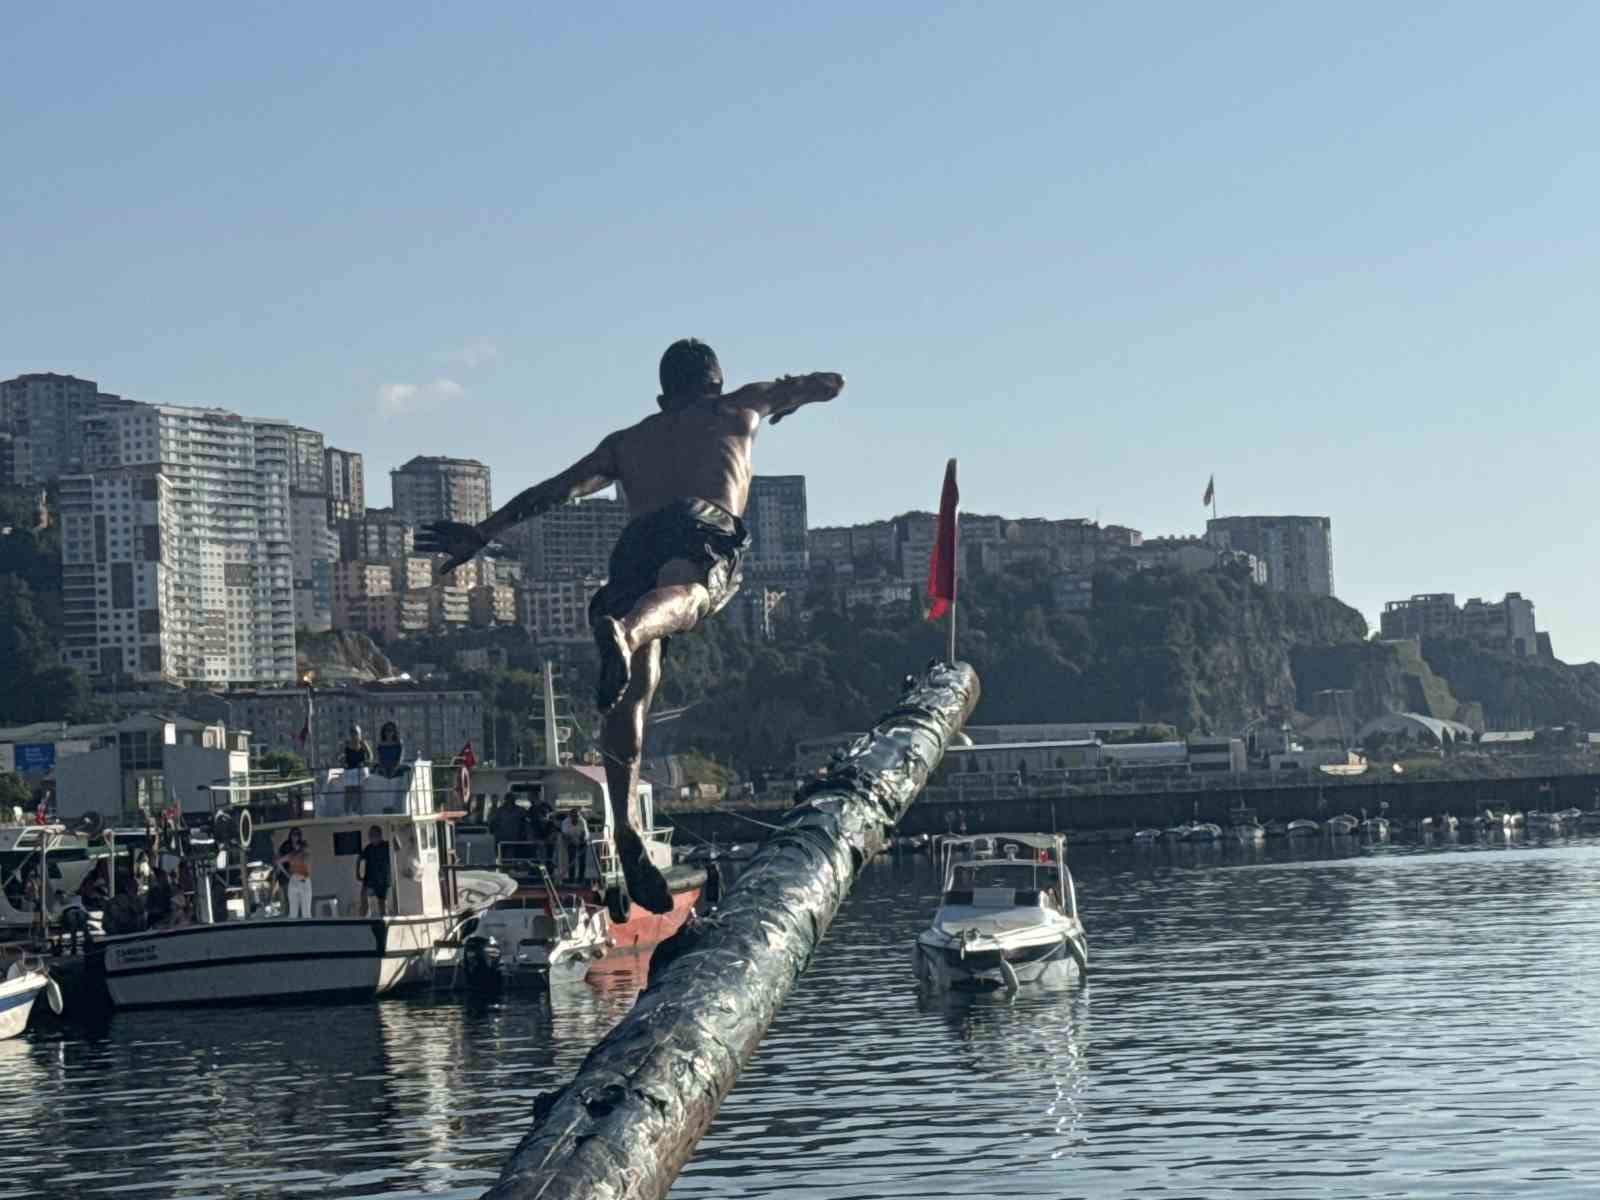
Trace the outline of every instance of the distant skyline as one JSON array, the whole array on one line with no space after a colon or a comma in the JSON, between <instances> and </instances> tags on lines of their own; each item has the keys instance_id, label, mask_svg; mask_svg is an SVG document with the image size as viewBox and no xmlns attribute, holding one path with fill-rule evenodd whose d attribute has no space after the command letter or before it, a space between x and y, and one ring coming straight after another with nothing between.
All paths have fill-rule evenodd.
<instances>
[{"instance_id":1,"label":"distant skyline","mask_svg":"<svg viewBox=\"0 0 1600 1200\"><path fill-rule=\"evenodd\" d=\"M757 471L806 474L812 524L844 524L935 506L944 458L959 455L967 510L1118 521L1153 535L1203 532L1210 475L1221 513L1330 516L1337 592L1375 624L1384 601L1423 592L1528 596L1566 661L1600 660L1593 449L1600 437L1596 192L1599 10L1579 4L1346 6L922 5L539 10L516 3L427 11L350 5L30 7L8 13L0 92L9 168L0 178L0 374L65 371L141 401L221 406L306 424L368 457L369 504L387 499L386 472L419 452L486 461L500 502L654 408L656 359L669 340L692 333L719 349L730 383L808 369L844 371L845 395L760 435Z\"/></svg>"}]
</instances>

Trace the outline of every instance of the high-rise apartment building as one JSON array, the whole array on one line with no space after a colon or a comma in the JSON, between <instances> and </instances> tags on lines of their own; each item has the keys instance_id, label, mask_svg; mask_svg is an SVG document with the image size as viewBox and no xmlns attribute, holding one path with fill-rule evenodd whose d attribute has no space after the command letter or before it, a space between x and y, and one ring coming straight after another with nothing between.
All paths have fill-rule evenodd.
<instances>
[{"instance_id":1,"label":"high-rise apartment building","mask_svg":"<svg viewBox=\"0 0 1600 1200\"><path fill-rule=\"evenodd\" d=\"M807 512L805 478L800 475L770 476L756 475L751 480L744 520L751 534L751 545L745 560L745 572L755 580L802 581L810 568L807 541Z\"/></svg>"},{"instance_id":2,"label":"high-rise apartment building","mask_svg":"<svg viewBox=\"0 0 1600 1200\"><path fill-rule=\"evenodd\" d=\"M182 583L176 570L179 529L173 486L155 467L110 469L95 476L73 475L62 477L60 501L63 587L63 662L90 675L141 683L179 683L185 679L180 663L193 649L195 631L180 598Z\"/></svg>"},{"instance_id":3,"label":"high-rise apartment building","mask_svg":"<svg viewBox=\"0 0 1600 1200\"><path fill-rule=\"evenodd\" d=\"M528 574L533 580L551 580L591 576L603 579L607 575L611 550L630 520L625 501L607 498L589 498L564 504L528 522L515 537L520 541Z\"/></svg>"},{"instance_id":4,"label":"high-rise apartment building","mask_svg":"<svg viewBox=\"0 0 1600 1200\"><path fill-rule=\"evenodd\" d=\"M289 478L291 489L303 492L314 492L321 493L327 491L325 456L326 452L324 435L317 431L289 425L287 431L289 442Z\"/></svg>"},{"instance_id":5,"label":"high-rise apartment building","mask_svg":"<svg viewBox=\"0 0 1600 1200\"><path fill-rule=\"evenodd\" d=\"M324 488L328 502L328 520L336 526L339 522L362 519L366 510L364 487L364 463L361 453L327 447L324 452Z\"/></svg>"},{"instance_id":6,"label":"high-rise apartment building","mask_svg":"<svg viewBox=\"0 0 1600 1200\"><path fill-rule=\"evenodd\" d=\"M51 373L24 374L0 383L0 429L12 435L12 481L18 485L43 483L86 468L84 456L84 421L102 409L130 404L117 395L101 392L94 381Z\"/></svg>"},{"instance_id":7,"label":"high-rise apartment building","mask_svg":"<svg viewBox=\"0 0 1600 1200\"><path fill-rule=\"evenodd\" d=\"M1326 517L1300 516L1239 516L1212 519L1207 522L1207 540L1219 548L1247 552L1266 565L1267 587L1278 591L1327 596L1333 595L1333 569L1331 543L1331 520Z\"/></svg>"},{"instance_id":8,"label":"high-rise apartment building","mask_svg":"<svg viewBox=\"0 0 1600 1200\"><path fill-rule=\"evenodd\" d=\"M476 523L483 521L491 512L490 470L477 460L419 455L391 473L393 504L396 515L405 523L415 526L441 521Z\"/></svg>"},{"instance_id":9,"label":"high-rise apartment building","mask_svg":"<svg viewBox=\"0 0 1600 1200\"><path fill-rule=\"evenodd\" d=\"M340 523L341 558L347 561L365 560L379 562L407 556L413 551L416 528L402 520L389 508L366 509L363 515L350 521Z\"/></svg>"},{"instance_id":10,"label":"high-rise apartment building","mask_svg":"<svg viewBox=\"0 0 1600 1200\"><path fill-rule=\"evenodd\" d=\"M327 497L320 491L304 491L291 489L291 531L295 619L296 629L312 633L325 632L332 627L332 566L339 561L339 539L327 520Z\"/></svg>"},{"instance_id":11,"label":"high-rise apartment building","mask_svg":"<svg viewBox=\"0 0 1600 1200\"><path fill-rule=\"evenodd\" d=\"M95 475L115 467L155 469L170 485L173 537L163 545L163 560L174 573L172 632L175 676L184 683L274 682L295 678L295 618L290 488L291 427L280 421L245 418L225 410L132 404L100 413L85 426L85 458L93 460Z\"/></svg>"},{"instance_id":12,"label":"high-rise apartment building","mask_svg":"<svg viewBox=\"0 0 1600 1200\"><path fill-rule=\"evenodd\" d=\"M1408 600L1388 601L1380 617L1381 637L1391 640L1406 637L1429 638L1463 637L1485 647L1523 657L1542 654L1533 603L1518 592L1508 592L1499 602L1487 602L1480 598L1469 599L1464 605L1457 606L1454 594L1445 593L1412 595Z\"/></svg>"}]
</instances>

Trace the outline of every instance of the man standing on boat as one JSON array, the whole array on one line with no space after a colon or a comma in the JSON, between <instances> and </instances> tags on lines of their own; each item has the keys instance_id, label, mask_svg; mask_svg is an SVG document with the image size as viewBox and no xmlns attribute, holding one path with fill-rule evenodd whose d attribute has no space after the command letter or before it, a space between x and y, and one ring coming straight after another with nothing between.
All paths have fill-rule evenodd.
<instances>
[{"instance_id":1,"label":"man standing on boat","mask_svg":"<svg viewBox=\"0 0 1600 1200\"><path fill-rule=\"evenodd\" d=\"M559 474L526 490L477 526L446 522L429 525L417 538L417 551L449 555L440 572L448 573L481 551L506 529L615 482L622 483L632 519L612 552L608 580L590 602L590 620L601 662L595 702L604 716L602 747L620 858L631 899L653 913L671 912L674 903L665 879L646 855L638 829L637 790L645 720L660 677L661 648L667 638L689 632L728 603L739 588L741 560L750 538L742 520L750 486L753 441L763 416L775 424L804 405L832 400L845 385L841 374L818 373L750 384L724 395L721 367L712 348L692 338L671 345L660 360L660 412L604 438L595 450Z\"/></svg>"}]
</instances>

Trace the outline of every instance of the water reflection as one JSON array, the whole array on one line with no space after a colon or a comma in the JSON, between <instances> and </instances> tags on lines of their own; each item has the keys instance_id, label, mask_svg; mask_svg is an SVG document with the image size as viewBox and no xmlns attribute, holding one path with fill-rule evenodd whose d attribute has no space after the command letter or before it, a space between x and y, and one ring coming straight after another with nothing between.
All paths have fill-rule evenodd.
<instances>
[{"instance_id":1,"label":"water reflection","mask_svg":"<svg viewBox=\"0 0 1600 1200\"><path fill-rule=\"evenodd\" d=\"M1015 996L932 998L916 991L909 947L937 904L938 879L925 859L873 864L674 1192L683 1197L1172 1197L1577 1196L1600 1169L1600 956L1591 933L1600 914L1600 848L1591 840L1396 839L1388 844L1285 842L1072 851L1072 862L1093 951L1089 982ZM426 997L338 1007L118 1014L104 1038L56 1034L0 1044L0 1105L16 1144L0 1197L478 1197L525 1130L534 1096L569 1079L590 1046L629 1008L644 965L619 961L590 981L547 997Z\"/></svg>"}]
</instances>

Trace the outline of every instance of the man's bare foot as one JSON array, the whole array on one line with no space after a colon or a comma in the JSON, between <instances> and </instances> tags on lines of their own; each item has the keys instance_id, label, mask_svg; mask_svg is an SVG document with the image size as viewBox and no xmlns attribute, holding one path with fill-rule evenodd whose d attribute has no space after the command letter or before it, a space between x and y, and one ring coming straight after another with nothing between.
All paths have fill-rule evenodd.
<instances>
[{"instance_id":1,"label":"man's bare foot","mask_svg":"<svg viewBox=\"0 0 1600 1200\"><path fill-rule=\"evenodd\" d=\"M593 634L600 658L599 678L596 688L596 706L602 714L614 707L625 691L629 683L631 662L622 628L617 619L603 615L593 625Z\"/></svg>"},{"instance_id":2,"label":"man's bare foot","mask_svg":"<svg viewBox=\"0 0 1600 1200\"><path fill-rule=\"evenodd\" d=\"M630 828L623 828L616 836L617 851L622 865L627 891L632 901L654 914L663 915L673 912L674 907L672 893L662 873L649 859L640 836Z\"/></svg>"}]
</instances>

